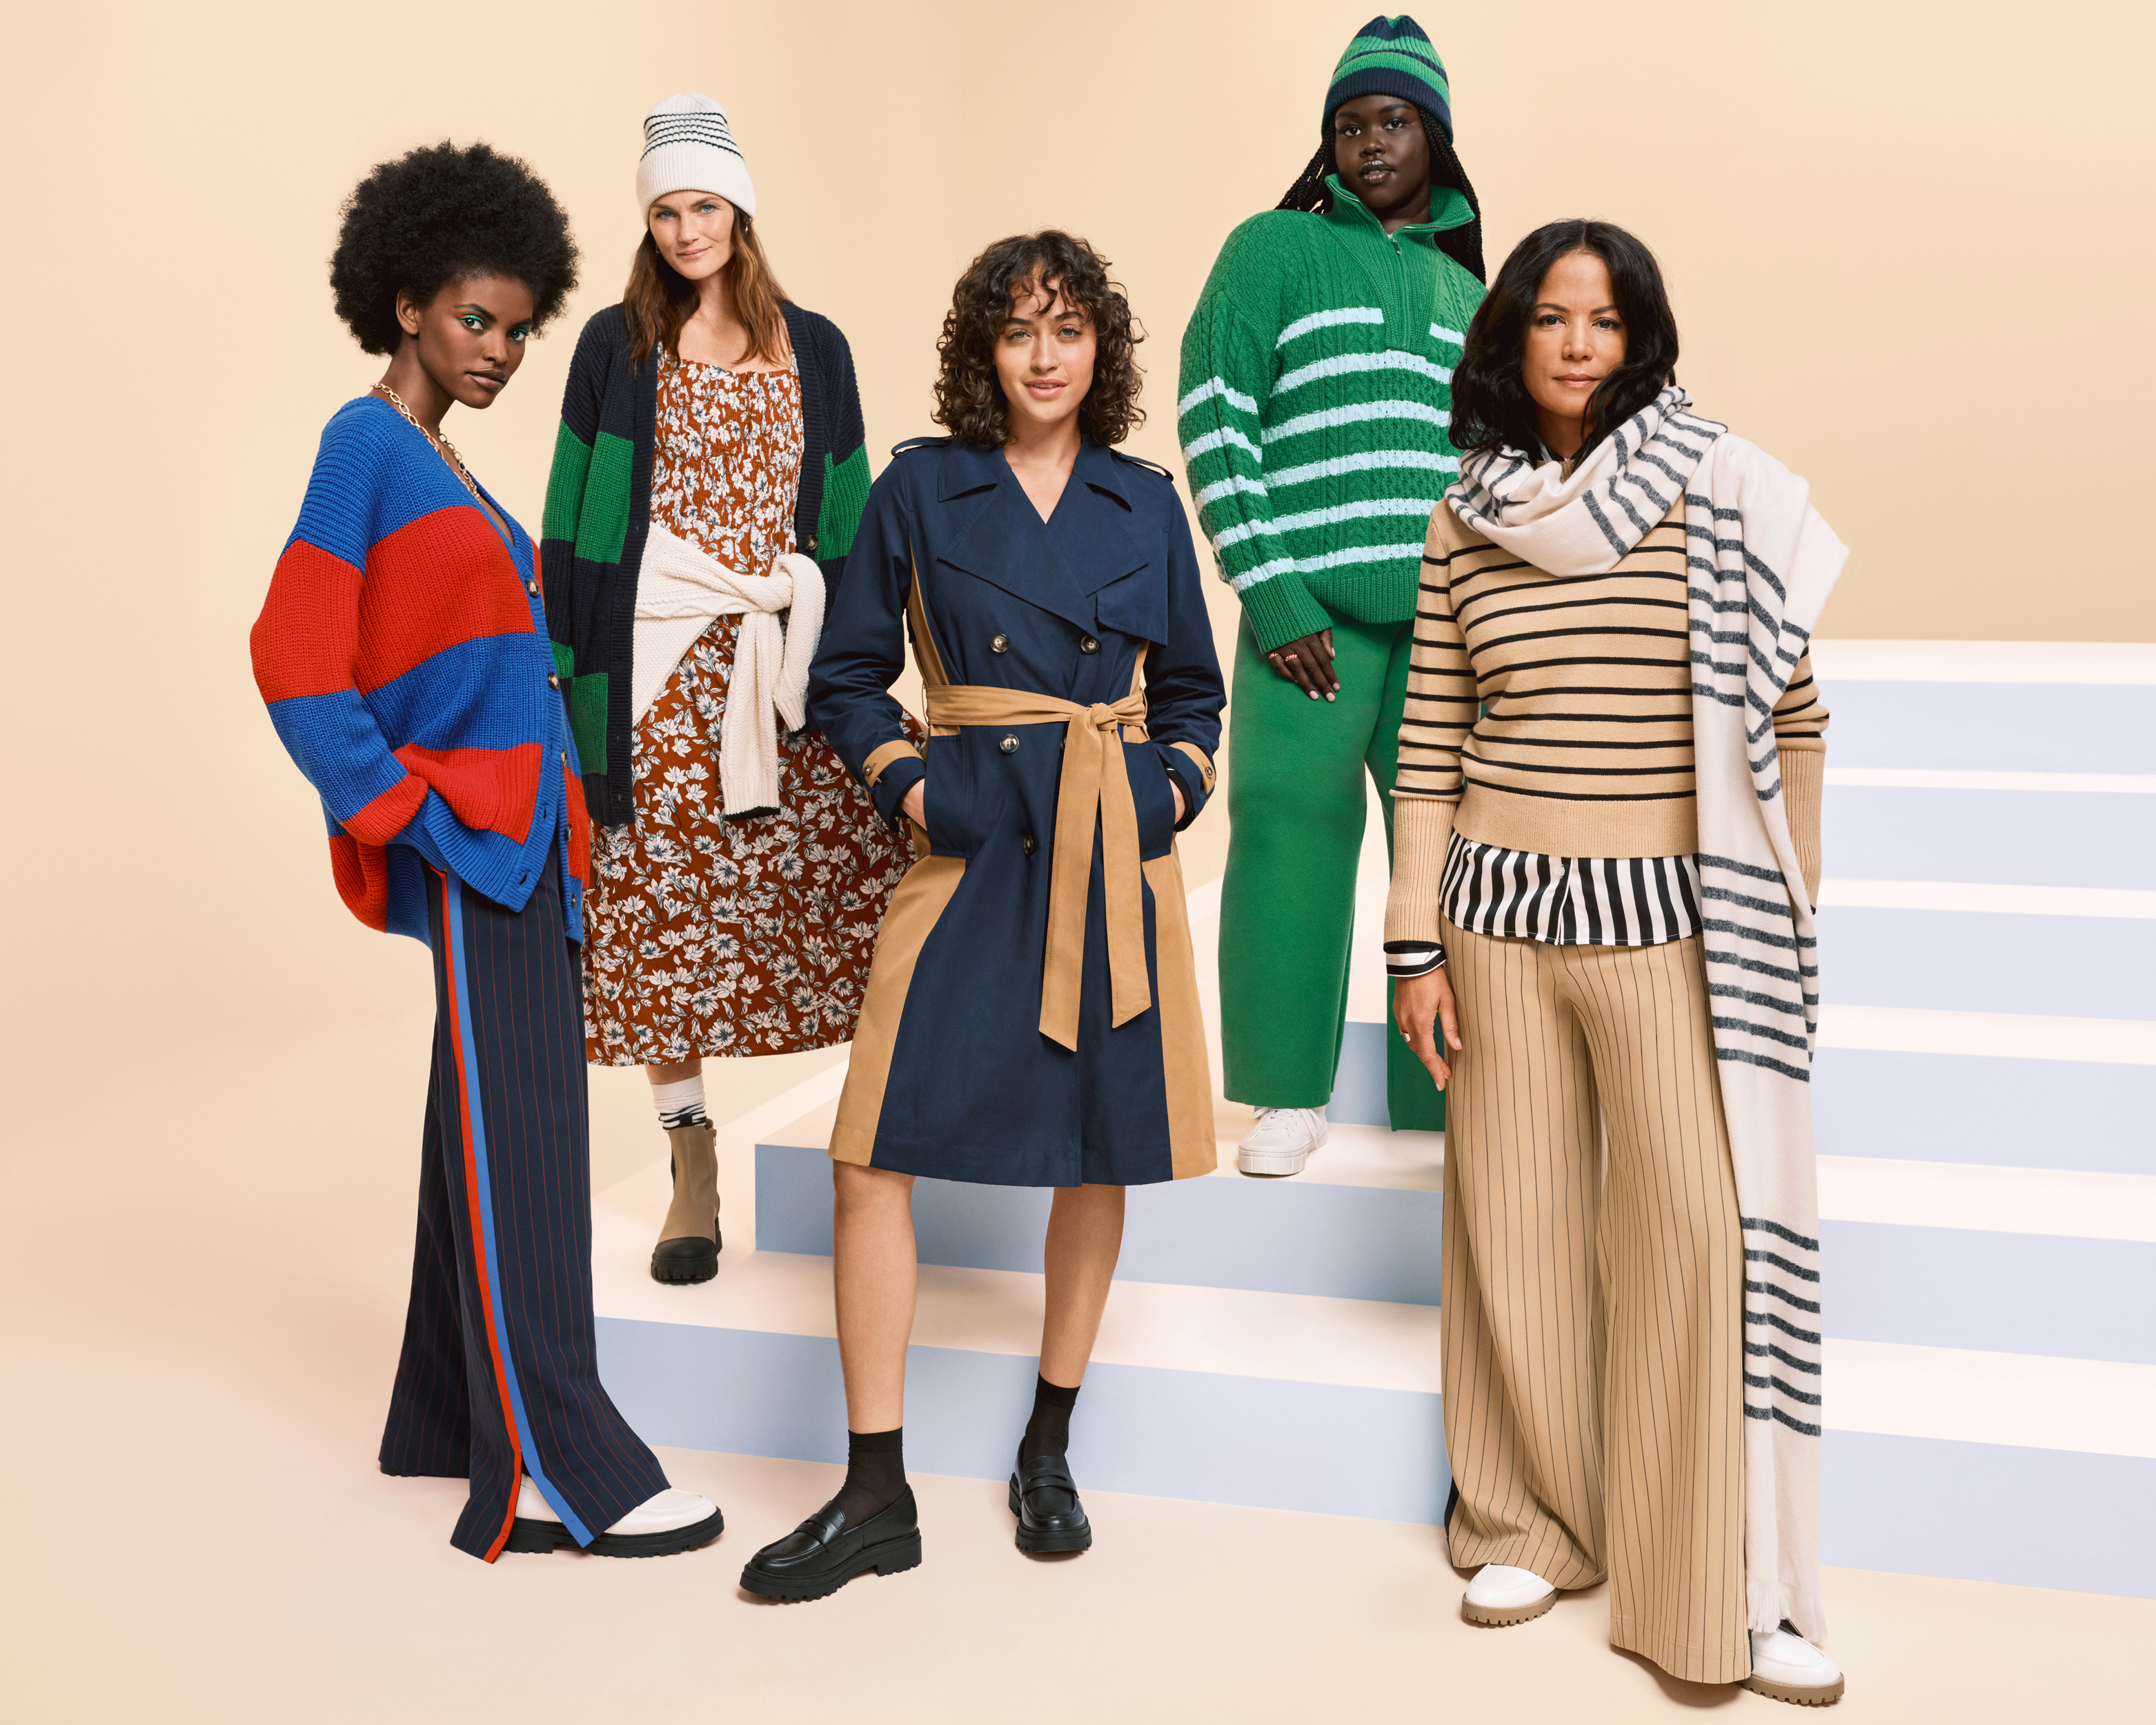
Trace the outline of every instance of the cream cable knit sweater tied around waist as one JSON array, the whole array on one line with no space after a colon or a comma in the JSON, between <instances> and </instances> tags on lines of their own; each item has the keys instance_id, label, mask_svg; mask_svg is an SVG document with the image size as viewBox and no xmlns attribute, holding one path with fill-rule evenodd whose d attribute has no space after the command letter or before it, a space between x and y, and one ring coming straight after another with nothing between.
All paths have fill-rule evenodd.
<instances>
[{"instance_id":1,"label":"cream cable knit sweater tied around waist","mask_svg":"<svg viewBox=\"0 0 2156 1725\"><path fill-rule=\"evenodd\" d=\"M1437 941L1443 871L1451 834L1510 850L1558 857L1661 857L1691 854L1698 845L1693 773L1691 666L1686 619L1686 538L1681 505L1602 576L1553 577L1504 550L1440 504L1431 517L1423 563L1394 803L1396 862L1386 922L1387 941ZM1805 655L1773 715L1794 838L1813 900L1819 886L1820 800L1828 718Z\"/></svg>"},{"instance_id":2,"label":"cream cable knit sweater tied around waist","mask_svg":"<svg viewBox=\"0 0 2156 1725\"><path fill-rule=\"evenodd\" d=\"M634 720L640 721L697 638L719 615L742 614L721 726L720 772L723 811L731 819L775 812L778 805L778 732L803 726L808 670L821 635L824 597L822 573L813 559L798 553L783 553L766 577L745 576L653 521L639 568L634 619L632 701Z\"/></svg>"}]
</instances>

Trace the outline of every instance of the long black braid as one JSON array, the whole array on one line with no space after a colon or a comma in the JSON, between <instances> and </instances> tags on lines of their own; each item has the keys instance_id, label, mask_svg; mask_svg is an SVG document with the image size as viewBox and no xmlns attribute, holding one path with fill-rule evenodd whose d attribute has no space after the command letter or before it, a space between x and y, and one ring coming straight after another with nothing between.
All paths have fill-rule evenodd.
<instances>
[{"instance_id":1,"label":"long black braid","mask_svg":"<svg viewBox=\"0 0 2156 1725\"><path fill-rule=\"evenodd\" d=\"M1460 190L1476 215L1469 223L1434 235L1437 247L1486 285L1479 202L1449 138L1430 113L1417 105L1429 148L1433 186L1449 186ZM1304 171L1275 208L1297 212L1323 212L1332 208L1332 195L1324 181L1337 169L1328 116L1327 136Z\"/></svg>"}]
</instances>

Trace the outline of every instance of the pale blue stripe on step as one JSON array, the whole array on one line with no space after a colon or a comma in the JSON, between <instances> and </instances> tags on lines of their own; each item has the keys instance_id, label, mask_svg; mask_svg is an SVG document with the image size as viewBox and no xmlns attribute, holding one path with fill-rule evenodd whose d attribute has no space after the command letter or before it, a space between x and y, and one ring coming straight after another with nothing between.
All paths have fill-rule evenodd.
<instances>
[{"instance_id":1,"label":"pale blue stripe on step","mask_svg":"<svg viewBox=\"0 0 2156 1725\"><path fill-rule=\"evenodd\" d=\"M1091 1368L1073 1425L1072 1462L1082 1488L1430 1524L1441 1518L1448 1484L1438 1396L1099 1363ZM2156 1461L1829 1430L1822 1453L1821 1556L1827 1564L2156 1598ZM829 1339L601 1317L597 1325L602 1374L617 1404L645 1440L664 1445L835 1463L844 1461L845 1422L835 1343ZM1004 1479L1031 1400L1033 1358L915 1347L909 1353L906 1460L916 1472ZM1442 1582L1443 1546L1432 1538L1432 1586ZM787 1528L739 1528L752 1546ZM1113 1517L1095 1514L1100 1539L1116 1538Z\"/></svg>"},{"instance_id":2,"label":"pale blue stripe on step","mask_svg":"<svg viewBox=\"0 0 2156 1725\"><path fill-rule=\"evenodd\" d=\"M2156 888L2156 795L2076 792L1947 790L1829 784L1825 792L1822 845L1827 874L1840 878L1951 881L2055 886ZM1829 765L1840 763L1830 746Z\"/></svg>"},{"instance_id":3,"label":"pale blue stripe on step","mask_svg":"<svg viewBox=\"0 0 2156 1725\"><path fill-rule=\"evenodd\" d=\"M1439 1397L1430 1394L1095 1363L1073 1422L1072 1462L1082 1488L1431 1524L1440 1518L1448 1488ZM655 1445L834 1462L844 1460L846 1425L836 1343L831 1339L601 1317L598 1326L602 1378L638 1435ZM1032 1403L1038 1362L1031 1357L918 1347L909 1349L905 1428L906 1466L921 1473L1005 1478ZM754 1544L788 1531L742 1529Z\"/></svg>"},{"instance_id":4,"label":"pale blue stripe on step","mask_svg":"<svg viewBox=\"0 0 2156 1725\"><path fill-rule=\"evenodd\" d=\"M1969 770L2141 773L2156 772L2156 686L2143 685L2007 685L1974 683L1822 681L1830 715L1828 760L1832 765Z\"/></svg>"},{"instance_id":5,"label":"pale blue stripe on step","mask_svg":"<svg viewBox=\"0 0 2156 1725\"><path fill-rule=\"evenodd\" d=\"M1829 1220L1821 1224L1825 1335L1833 1338L2156 1365L2156 1244Z\"/></svg>"},{"instance_id":6,"label":"pale blue stripe on step","mask_svg":"<svg viewBox=\"0 0 2156 1725\"><path fill-rule=\"evenodd\" d=\"M1835 1004L2105 1019L2156 1019L2156 921L1828 906L1818 915L1826 999Z\"/></svg>"},{"instance_id":7,"label":"pale blue stripe on step","mask_svg":"<svg viewBox=\"0 0 2156 1725\"><path fill-rule=\"evenodd\" d=\"M1815 1138L1820 1154L2156 1176L2156 1067L2046 1060L2008 1060L1830 1048L1820 1050L1814 1080Z\"/></svg>"},{"instance_id":8,"label":"pale blue stripe on step","mask_svg":"<svg viewBox=\"0 0 2156 1725\"><path fill-rule=\"evenodd\" d=\"M1437 1303L1441 1200L1436 1192L1210 1177L1130 1189L1118 1276L1131 1281L1424 1304ZM922 1262L1039 1274L1050 1199L1047 1190L921 1180L916 1186L913 1206L918 1256ZM826 1157L815 1150L762 1144L757 1148L757 1238L759 1249L825 1255L831 1251L831 1196Z\"/></svg>"}]
</instances>

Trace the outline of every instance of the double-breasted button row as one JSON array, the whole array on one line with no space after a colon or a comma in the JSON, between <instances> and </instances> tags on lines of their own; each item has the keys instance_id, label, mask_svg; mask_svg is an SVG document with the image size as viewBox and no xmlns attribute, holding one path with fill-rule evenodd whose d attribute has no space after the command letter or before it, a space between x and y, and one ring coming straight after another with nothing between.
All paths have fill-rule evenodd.
<instances>
[{"instance_id":1,"label":"double-breasted button row","mask_svg":"<svg viewBox=\"0 0 2156 1725\"><path fill-rule=\"evenodd\" d=\"M1010 639L1007 634L998 633L993 637L990 644L992 652L1000 655L1007 652L1010 644Z\"/></svg>"},{"instance_id":2,"label":"double-breasted button row","mask_svg":"<svg viewBox=\"0 0 2156 1725\"><path fill-rule=\"evenodd\" d=\"M1006 734L1000 741L998 746L1001 752L1008 755L1014 753L1019 747L1019 740L1014 734Z\"/></svg>"}]
</instances>

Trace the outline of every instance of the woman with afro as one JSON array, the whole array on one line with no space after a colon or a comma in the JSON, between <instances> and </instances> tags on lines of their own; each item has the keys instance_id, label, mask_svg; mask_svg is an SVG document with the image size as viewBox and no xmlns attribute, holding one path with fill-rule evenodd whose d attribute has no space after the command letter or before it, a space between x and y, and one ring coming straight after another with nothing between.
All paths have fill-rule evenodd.
<instances>
[{"instance_id":1,"label":"woman with afro","mask_svg":"<svg viewBox=\"0 0 2156 1725\"><path fill-rule=\"evenodd\" d=\"M485 410L514 377L531 336L559 311L575 282L577 255L561 206L525 165L485 146L444 143L377 167L348 201L331 273L337 310L364 352L388 358L381 380L332 415L251 641L255 677L280 739L322 798L337 890L361 922L428 942L433 955L438 1015L424 1136L418 1244L404 1343L379 1459L384 1473L467 1477L470 1492L451 1543L479 1558L573 1545L613 1556L663 1555L706 1543L721 1531L719 1512L704 1497L674 1489L599 1384L594 1337L586 1085L578 963L589 839L575 747L547 634L534 542L471 475L440 428L453 404Z\"/></svg>"}]
</instances>

